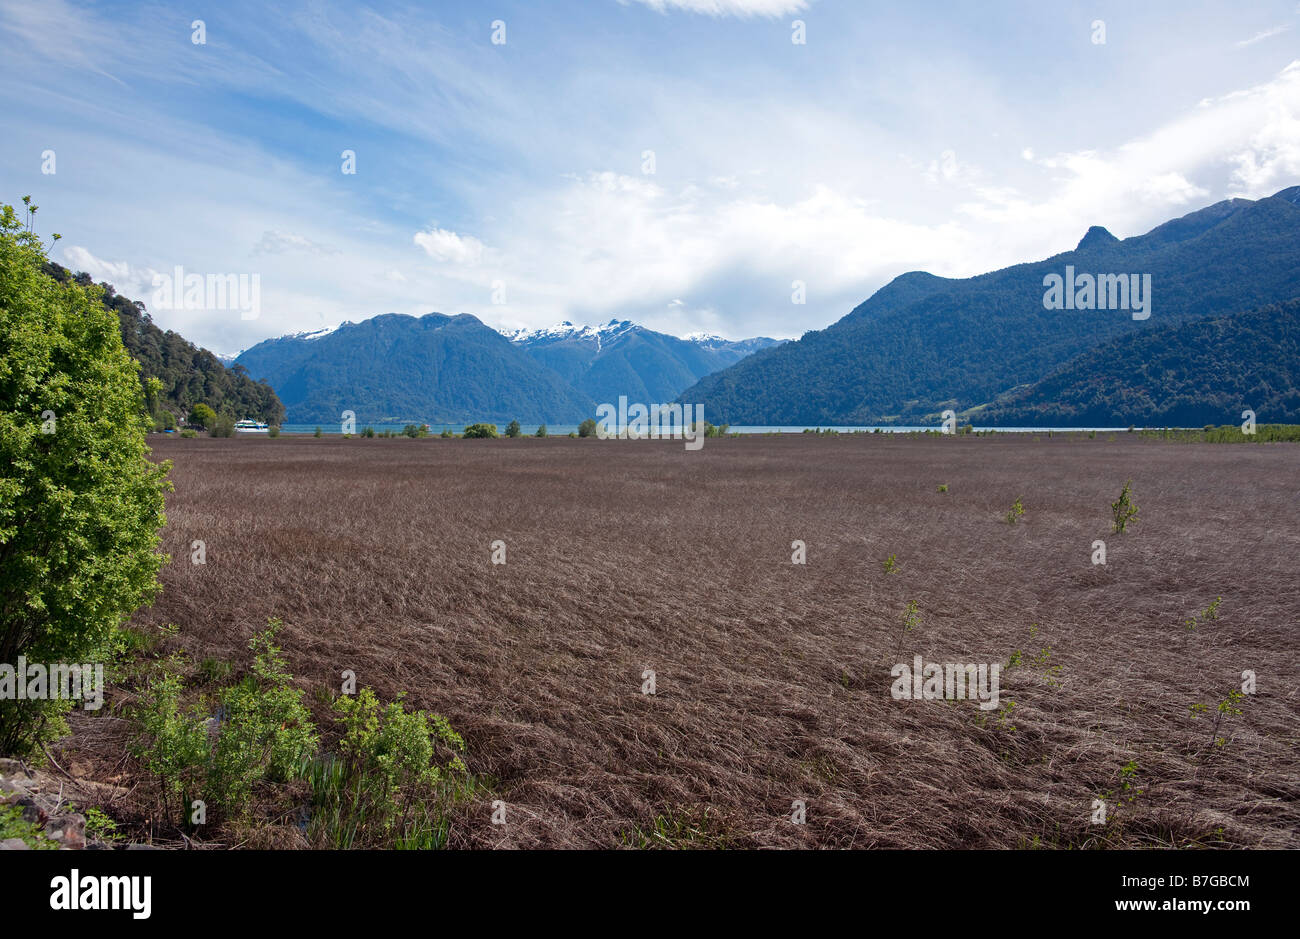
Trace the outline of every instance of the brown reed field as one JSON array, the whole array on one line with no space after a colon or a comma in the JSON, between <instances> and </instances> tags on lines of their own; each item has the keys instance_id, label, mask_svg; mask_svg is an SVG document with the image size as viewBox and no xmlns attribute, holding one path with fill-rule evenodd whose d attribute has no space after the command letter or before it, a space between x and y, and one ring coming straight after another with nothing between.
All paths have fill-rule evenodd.
<instances>
[{"instance_id":1,"label":"brown reed field","mask_svg":"<svg viewBox=\"0 0 1300 939\"><path fill-rule=\"evenodd\" d=\"M778 436L711 439L696 453L676 442L579 439L158 439L154 457L173 461L162 594L136 625L179 624L178 644L196 661L208 656L248 667L248 637L278 617L287 661L324 727L327 697L350 669L360 685L447 716L468 742L468 764L486 788L453 811L450 845L475 848L632 847L839 848L1300 847L1300 642L1300 448L1292 444L1197 445L1113 433L991 436ZM973 701L894 700L890 667L921 654L928 663L1004 663L997 709ZM110 721L77 713L61 758L93 766L96 753L114 753L118 784L132 784ZM1128 479L1141 516L1122 535L1112 532L1111 505ZM1214 710L1251 670L1258 684L1214 730ZM192 541L205 542L206 564L190 563ZM1107 564L1092 563L1095 540L1106 541ZM806 543L806 564L792 564L793 541ZM506 564L492 564L492 542L505 542ZM491 824L496 800L506 807L506 825ZM1025 512L1014 525L1005 516L1018 497ZM796 801L805 805L806 824L791 823ZM1221 596L1217 617L1196 617ZM650 669L656 693L642 693Z\"/></svg>"}]
</instances>

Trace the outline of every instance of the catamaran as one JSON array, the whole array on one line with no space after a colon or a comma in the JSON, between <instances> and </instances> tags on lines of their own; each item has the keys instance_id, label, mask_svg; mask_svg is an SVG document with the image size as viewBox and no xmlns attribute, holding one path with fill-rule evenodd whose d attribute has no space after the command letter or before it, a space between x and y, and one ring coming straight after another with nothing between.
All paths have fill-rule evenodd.
<instances>
[{"instance_id":1,"label":"catamaran","mask_svg":"<svg viewBox=\"0 0 1300 939\"><path fill-rule=\"evenodd\" d=\"M269 432L269 427L267 423L247 419L243 419L236 422L234 426L237 432L246 433L265 433Z\"/></svg>"}]
</instances>

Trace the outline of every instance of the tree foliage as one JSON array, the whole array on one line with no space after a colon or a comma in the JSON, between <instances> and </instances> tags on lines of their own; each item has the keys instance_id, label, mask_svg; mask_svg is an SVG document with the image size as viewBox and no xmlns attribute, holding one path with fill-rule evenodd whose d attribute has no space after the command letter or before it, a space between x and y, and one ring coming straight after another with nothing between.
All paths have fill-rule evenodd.
<instances>
[{"instance_id":1,"label":"tree foliage","mask_svg":"<svg viewBox=\"0 0 1300 939\"><path fill-rule=\"evenodd\" d=\"M124 346L119 324L97 286L72 279L61 281L47 274L43 248L10 206L0 206L0 663L16 664L19 655L37 664L102 662L122 621L160 590L156 575L165 558L157 553L169 466L151 463L144 437L148 429L140 370ZM0 702L0 752L27 752L61 731L68 701L4 700Z\"/></svg>"}]
</instances>

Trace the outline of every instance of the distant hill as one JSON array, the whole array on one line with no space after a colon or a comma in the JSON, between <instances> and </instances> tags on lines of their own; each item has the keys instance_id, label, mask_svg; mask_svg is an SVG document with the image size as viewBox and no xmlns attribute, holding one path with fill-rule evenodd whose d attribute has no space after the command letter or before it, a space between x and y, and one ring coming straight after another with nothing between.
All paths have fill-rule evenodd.
<instances>
[{"instance_id":1,"label":"distant hill","mask_svg":"<svg viewBox=\"0 0 1300 939\"><path fill-rule=\"evenodd\" d=\"M733 341L703 334L680 339L624 320L613 319L600 327L576 326L568 322L542 330L521 330L506 336L540 363L553 370L583 394L597 402L616 402L621 394L633 401L657 403L673 401L682 391L705 376L729 366L756 351L779 344L779 340L761 338Z\"/></svg>"},{"instance_id":2,"label":"distant hill","mask_svg":"<svg viewBox=\"0 0 1300 939\"><path fill-rule=\"evenodd\" d=\"M1300 303L1298 299L1248 312L1216 316L1181 324L1171 324L1112 340L1079 356L1044 379L1004 396L973 419L979 426L1196 426L1240 423L1243 410L1254 410L1258 423L1300 423Z\"/></svg>"},{"instance_id":3,"label":"distant hill","mask_svg":"<svg viewBox=\"0 0 1300 939\"><path fill-rule=\"evenodd\" d=\"M948 279L917 271L900 276L832 326L751 356L698 382L678 398L685 403L703 403L708 421L733 424L904 423L934 419L946 407L961 411L988 404L1020 386L1034 385L1084 353L1112 341L1130 340L1195 319L1247 310L1300 297L1300 186L1261 200L1230 199L1166 223L1141 236L1120 240L1100 227L1091 228L1074 251L966 279ZM1150 319L1136 320L1124 310L1045 310L1044 275L1064 273L1068 264L1080 273L1151 275L1153 305ZM1135 415L1117 423L1139 422Z\"/></svg>"},{"instance_id":4,"label":"distant hill","mask_svg":"<svg viewBox=\"0 0 1300 939\"><path fill-rule=\"evenodd\" d=\"M160 396L148 404L158 425L169 423L163 418L164 411L179 422L196 403L205 403L218 413L228 414L235 419L249 418L277 424L284 419L284 407L270 385L252 380L240 367L229 368L212 352L196 346L173 331L164 331L154 324L143 303L118 294L111 285L101 283L103 306L117 313L125 348L140 363L142 383L153 376L163 384ZM55 262L46 262L45 272L61 282L72 280L84 285L93 284L92 278L86 273L73 273Z\"/></svg>"},{"instance_id":5,"label":"distant hill","mask_svg":"<svg viewBox=\"0 0 1300 939\"><path fill-rule=\"evenodd\" d=\"M432 313L419 317L388 313L357 323L346 323L335 330L267 340L241 353L235 361L251 375L271 382L284 402L290 423L339 423L343 411L354 411L358 423L397 422L463 423L473 421L575 423L594 413L595 403L510 340L467 313L454 316Z\"/></svg>"}]
</instances>

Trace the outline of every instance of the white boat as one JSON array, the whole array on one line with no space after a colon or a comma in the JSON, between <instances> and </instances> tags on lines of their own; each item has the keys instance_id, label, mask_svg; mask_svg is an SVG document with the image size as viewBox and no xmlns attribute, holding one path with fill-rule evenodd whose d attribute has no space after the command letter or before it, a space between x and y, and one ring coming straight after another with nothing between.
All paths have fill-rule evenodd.
<instances>
[{"instance_id":1,"label":"white boat","mask_svg":"<svg viewBox=\"0 0 1300 939\"><path fill-rule=\"evenodd\" d=\"M234 425L236 432L245 433L269 433L269 428L268 423L245 419L237 421Z\"/></svg>"}]
</instances>

